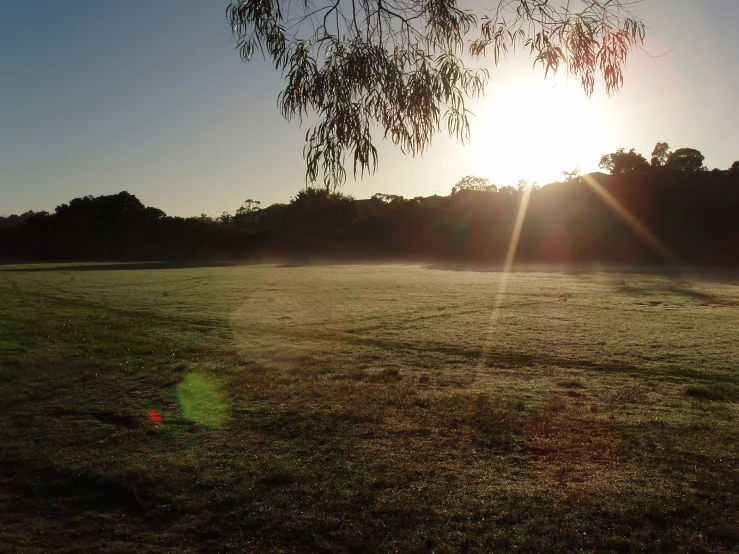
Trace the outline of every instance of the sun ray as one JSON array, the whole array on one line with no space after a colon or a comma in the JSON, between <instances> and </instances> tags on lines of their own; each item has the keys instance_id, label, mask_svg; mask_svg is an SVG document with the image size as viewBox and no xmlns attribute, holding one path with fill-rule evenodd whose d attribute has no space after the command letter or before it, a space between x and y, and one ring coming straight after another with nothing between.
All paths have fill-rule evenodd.
<instances>
[{"instance_id":1,"label":"sun ray","mask_svg":"<svg viewBox=\"0 0 739 554\"><path fill-rule=\"evenodd\" d=\"M493 336L500 314L503 301L507 291L514 260L517 251L521 233L528 209L531 192L531 188L526 188L522 194L515 222L502 271L497 291L495 295L487 332L480 359L477 365L475 373L473 377L473 386L477 382L481 372L486 362L492 346Z\"/></svg>"},{"instance_id":2,"label":"sun ray","mask_svg":"<svg viewBox=\"0 0 739 554\"><path fill-rule=\"evenodd\" d=\"M589 175L584 175L583 179L606 203L614 212L620 218L636 233L638 237L664 261L674 266L683 266L678 257L653 233L594 178Z\"/></svg>"},{"instance_id":3,"label":"sun ray","mask_svg":"<svg viewBox=\"0 0 739 554\"><path fill-rule=\"evenodd\" d=\"M480 358L473 373L470 388L471 393L479 392L477 388L491 349L494 333L498 322L503 301L507 290L511 272L527 211L532 188L527 187L522 194L513 230L497 290L495 294L487 331ZM467 426L474 416L475 408L474 401L467 406L466 424ZM464 437L459 451L464 451L467 445L467 441Z\"/></svg>"}]
</instances>

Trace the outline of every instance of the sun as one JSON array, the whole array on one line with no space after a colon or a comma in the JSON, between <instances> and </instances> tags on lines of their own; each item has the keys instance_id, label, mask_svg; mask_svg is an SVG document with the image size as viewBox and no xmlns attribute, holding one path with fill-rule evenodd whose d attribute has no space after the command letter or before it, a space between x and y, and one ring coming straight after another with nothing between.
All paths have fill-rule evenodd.
<instances>
[{"instance_id":1,"label":"sun","mask_svg":"<svg viewBox=\"0 0 739 554\"><path fill-rule=\"evenodd\" d=\"M514 184L521 179L536 181L541 185L561 179L561 171L579 167L585 172L595 170L606 139L604 120L599 102L586 96L582 90L570 83L550 79L543 82L520 82L497 91L485 103L474 128L471 144L478 172L498 185Z\"/></svg>"}]
</instances>

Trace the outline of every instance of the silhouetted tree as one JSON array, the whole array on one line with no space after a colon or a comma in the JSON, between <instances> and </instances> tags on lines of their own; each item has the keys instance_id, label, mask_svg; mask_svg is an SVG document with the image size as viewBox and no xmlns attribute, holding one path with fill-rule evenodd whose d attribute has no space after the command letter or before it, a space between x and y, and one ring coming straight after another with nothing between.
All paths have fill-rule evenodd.
<instances>
[{"instance_id":1,"label":"silhouetted tree","mask_svg":"<svg viewBox=\"0 0 739 554\"><path fill-rule=\"evenodd\" d=\"M231 221L235 225L243 229L246 228L255 230L259 227L258 223L265 217L265 210L260 209L261 203L252 199L246 199L243 205L238 208Z\"/></svg>"},{"instance_id":2,"label":"silhouetted tree","mask_svg":"<svg viewBox=\"0 0 739 554\"><path fill-rule=\"evenodd\" d=\"M655 146L653 151L651 155L651 167L661 167L665 165L670 154L670 148L668 143L664 142L658 142Z\"/></svg>"},{"instance_id":3,"label":"silhouetted tree","mask_svg":"<svg viewBox=\"0 0 739 554\"><path fill-rule=\"evenodd\" d=\"M251 214L259 210L261 205L261 201L256 201L252 199L246 199L243 205L238 208L235 215L238 216Z\"/></svg>"},{"instance_id":4,"label":"silhouetted tree","mask_svg":"<svg viewBox=\"0 0 739 554\"><path fill-rule=\"evenodd\" d=\"M510 49L525 48L547 74L563 68L578 78L588 95L593 91L597 75L603 79L608 93L619 88L623 81L622 67L631 48L644 42L645 25L628 10L637 0L572 0L565 3L548 0L497 0L482 17L458 6L457 0L338 0L322 3L269 0L233 0L226 10L241 58L248 62L259 49L288 81L278 100L282 116L289 120L315 114L318 121L306 134L307 179L313 183L322 172L325 187L333 191L345 181L347 156L355 174L376 170L378 153L373 143L372 128L376 124L389 139L405 153L418 154L426 149L437 131L444 128L463 141L469 137L468 111L464 99L480 95L487 81L487 70L467 68L464 61L468 54L479 56L491 53L496 64ZM475 39L467 39L475 31Z\"/></svg>"},{"instance_id":5,"label":"silhouetted tree","mask_svg":"<svg viewBox=\"0 0 739 554\"><path fill-rule=\"evenodd\" d=\"M523 192L531 190L531 191L536 190L539 188L536 181L530 182L526 179L520 179L516 185L516 192Z\"/></svg>"},{"instance_id":6,"label":"silhouetted tree","mask_svg":"<svg viewBox=\"0 0 739 554\"><path fill-rule=\"evenodd\" d=\"M15 214L12 214L6 217L0 217L0 228L5 227L14 227L19 225L28 219L40 213L48 215L48 213L44 212L34 212L32 209L19 215Z\"/></svg>"},{"instance_id":7,"label":"silhouetted tree","mask_svg":"<svg viewBox=\"0 0 739 554\"><path fill-rule=\"evenodd\" d=\"M352 198L339 193L330 192L324 189L313 187L306 187L298 191L295 197L291 197L291 201L288 207L290 212L296 215L300 215L321 209L332 205L350 200Z\"/></svg>"},{"instance_id":8,"label":"silhouetted tree","mask_svg":"<svg viewBox=\"0 0 739 554\"><path fill-rule=\"evenodd\" d=\"M383 204L388 204L397 203L405 201L404 197L401 195L397 195L381 193L375 193L370 199Z\"/></svg>"},{"instance_id":9,"label":"silhouetted tree","mask_svg":"<svg viewBox=\"0 0 739 554\"><path fill-rule=\"evenodd\" d=\"M690 148L680 148L669 154L665 165L669 168L687 172L693 172L703 169L703 165L704 157L700 151Z\"/></svg>"},{"instance_id":10,"label":"silhouetted tree","mask_svg":"<svg viewBox=\"0 0 739 554\"><path fill-rule=\"evenodd\" d=\"M569 183L574 182L578 180L581 174L581 170L578 166L571 171L567 171L565 170L561 171L563 178L565 183Z\"/></svg>"},{"instance_id":11,"label":"silhouetted tree","mask_svg":"<svg viewBox=\"0 0 739 554\"><path fill-rule=\"evenodd\" d=\"M739 161L734 161L730 167L728 172L732 175L736 175L739 174Z\"/></svg>"},{"instance_id":12,"label":"silhouetted tree","mask_svg":"<svg viewBox=\"0 0 739 554\"><path fill-rule=\"evenodd\" d=\"M609 171L613 175L618 175L646 170L649 166L647 160L640 154L636 153L633 148L627 153L624 148L619 148L616 152L602 156L599 164L599 168Z\"/></svg>"},{"instance_id":13,"label":"silhouetted tree","mask_svg":"<svg viewBox=\"0 0 739 554\"><path fill-rule=\"evenodd\" d=\"M486 178L475 176L466 176L459 181L452 187L451 192L452 195L462 191L470 191L493 192L498 190L496 185L491 184L489 180Z\"/></svg>"},{"instance_id":14,"label":"silhouetted tree","mask_svg":"<svg viewBox=\"0 0 739 554\"><path fill-rule=\"evenodd\" d=\"M216 219L219 223L228 224L232 223L234 219L234 216L230 214L226 211L223 211L221 215L216 218Z\"/></svg>"}]
</instances>

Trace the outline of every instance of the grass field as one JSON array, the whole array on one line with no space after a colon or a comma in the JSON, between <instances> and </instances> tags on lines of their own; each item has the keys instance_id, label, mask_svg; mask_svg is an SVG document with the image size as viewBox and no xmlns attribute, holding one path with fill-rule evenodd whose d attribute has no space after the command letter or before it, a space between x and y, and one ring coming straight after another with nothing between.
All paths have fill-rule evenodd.
<instances>
[{"instance_id":1,"label":"grass field","mask_svg":"<svg viewBox=\"0 0 739 554\"><path fill-rule=\"evenodd\" d=\"M739 550L739 275L667 275L614 272L480 271L406 265L247 266L177 267L164 264L0 266L0 552L101 550L126 552L239 551L282 552L499 552L503 551L728 552Z\"/></svg>"}]
</instances>

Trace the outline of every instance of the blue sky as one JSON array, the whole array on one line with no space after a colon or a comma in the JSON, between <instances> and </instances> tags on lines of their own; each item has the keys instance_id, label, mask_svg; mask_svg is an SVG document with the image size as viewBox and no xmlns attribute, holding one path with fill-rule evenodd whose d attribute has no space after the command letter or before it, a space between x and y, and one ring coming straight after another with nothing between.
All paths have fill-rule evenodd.
<instances>
[{"instance_id":1,"label":"blue sky","mask_svg":"<svg viewBox=\"0 0 739 554\"><path fill-rule=\"evenodd\" d=\"M247 197L263 203L285 202L305 184L302 152L305 129L281 119L275 101L281 86L280 76L259 59L247 65L239 60L225 17L226 1L102 0L56 0L45 2L3 0L0 5L0 214L49 209L78 196L108 194L126 190L171 215L234 212ZM462 145L440 133L423 157L410 158L381 143L379 172L356 183L350 178L342 191L361 199L382 192L412 196L448 193L456 181L469 174L481 175L498 184L513 184L522 177L545 182L556 179L562 169L595 170L601 155L622 147L634 147L648 157L656 141L668 141L672 147L700 148L709 167L726 168L739 157L739 112L736 105L739 76L734 53L739 52L739 3L735 0L646 0L637 8L649 26L645 52L638 52L628 61L624 88L610 99L600 90L587 100L575 80L562 75L545 80L522 53L493 68L485 97L469 106L474 113L471 144Z\"/></svg>"}]
</instances>

